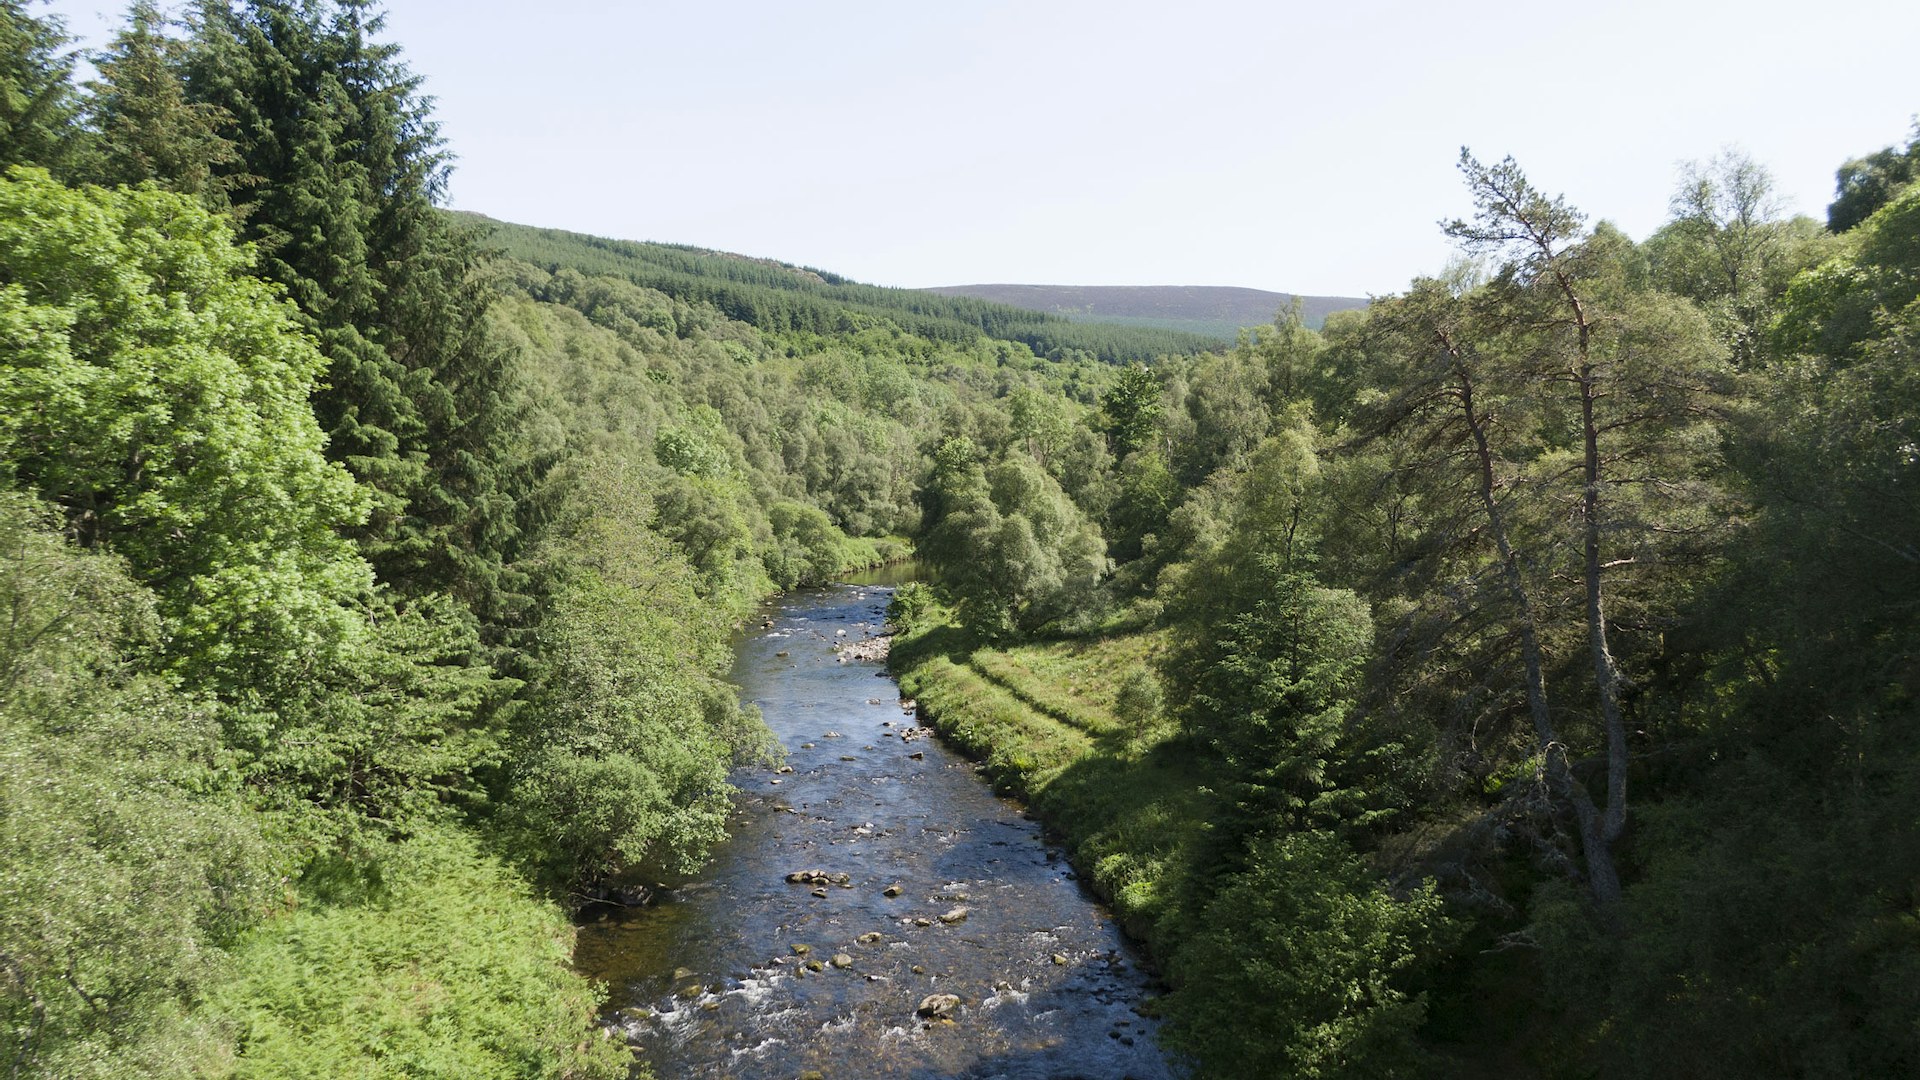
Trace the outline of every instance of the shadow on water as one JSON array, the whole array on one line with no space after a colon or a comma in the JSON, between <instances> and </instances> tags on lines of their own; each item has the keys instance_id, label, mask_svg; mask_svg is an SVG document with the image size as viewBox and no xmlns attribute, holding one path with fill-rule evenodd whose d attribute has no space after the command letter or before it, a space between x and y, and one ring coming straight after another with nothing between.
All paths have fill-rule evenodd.
<instances>
[{"instance_id":1,"label":"shadow on water","mask_svg":"<svg viewBox=\"0 0 1920 1080\"><path fill-rule=\"evenodd\" d=\"M591 911L580 935L575 964L611 988L605 1019L632 1042L659 1077L792 1078L810 1070L828 1077L942 1077L1155 1080L1177 1076L1154 1044L1154 1022L1137 1011L1154 987L1117 929L1017 805L994 797L968 762L919 729L879 664L844 660L836 648L879 632L890 585L912 574L906 566L851 584L787 596L770 611L775 627L742 639L733 676L787 749L786 771L742 770L731 835L698 878L667 891L652 908ZM923 999L944 993L959 998L950 1020L916 1015Z\"/></svg>"}]
</instances>

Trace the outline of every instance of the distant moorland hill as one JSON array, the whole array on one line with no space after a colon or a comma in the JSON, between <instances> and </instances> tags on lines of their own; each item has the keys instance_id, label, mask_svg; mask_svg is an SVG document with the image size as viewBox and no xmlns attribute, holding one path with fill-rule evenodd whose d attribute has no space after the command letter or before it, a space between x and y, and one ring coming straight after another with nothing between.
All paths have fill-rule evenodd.
<instances>
[{"instance_id":1,"label":"distant moorland hill","mask_svg":"<svg viewBox=\"0 0 1920 1080\"><path fill-rule=\"evenodd\" d=\"M1317 330L1333 311L1365 308L1366 298L1330 296L1298 296L1249 288L1205 286L1083 286L1003 284L974 284L928 288L924 291L951 296L963 296L1062 315L1074 320L1149 326L1233 339L1239 328L1266 324L1298 298L1304 323Z\"/></svg>"}]
</instances>

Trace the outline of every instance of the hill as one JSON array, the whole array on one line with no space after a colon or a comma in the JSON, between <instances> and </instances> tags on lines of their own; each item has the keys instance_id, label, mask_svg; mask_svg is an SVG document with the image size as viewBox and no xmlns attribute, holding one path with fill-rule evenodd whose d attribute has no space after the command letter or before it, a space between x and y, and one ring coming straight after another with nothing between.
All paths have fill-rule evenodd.
<instances>
[{"instance_id":1,"label":"hill","mask_svg":"<svg viewBox=\"0 0 1920 1080\"><path fill-rule=\"evenodd\" d=\"M1000 284L974 284L928 288L924 291L947 296L968 297L1060 315L1075 320L1158 327L1232 339L1239 328L1270 323L1278 312L1299 300L1305 324L1318 330L1330 312L1366 307L1366 298L1330 296L1301 296L1249 288L1205 286L1083 286Z\"/></svg>"},{"instance_id":2,"label":"hill","mask_svg":"<svg viewBox=\"0 0 1920 1080\"><path fill-rule=\"evenodd\" d=\"M782 262L681 245L621 240L497 221L477 214L455 215L485 231L485 243L509 256L551 272L568 269L587 275L618 278L687 303L708 303L728 317L772 333L838 334L880 321L933 341L964 345L986 338L1026 344L1039 356L1058 358L1070 353L1084 353L1114 364L1217 350L1232 334L1195 333L1181 327L1069 317L977 298L863 284L829 272Z\"/></svg>"}]
</instances>

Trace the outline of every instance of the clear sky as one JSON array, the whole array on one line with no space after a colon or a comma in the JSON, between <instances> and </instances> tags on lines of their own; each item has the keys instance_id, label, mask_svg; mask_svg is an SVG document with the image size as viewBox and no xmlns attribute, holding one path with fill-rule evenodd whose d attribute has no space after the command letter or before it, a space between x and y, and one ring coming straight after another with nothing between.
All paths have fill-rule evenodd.
<instances>
[{"instance_id":1,"label":"clear sky","mask_svg":"<svg viewBox=\"0 0 1920 1080\"><path fill-rule=\"evenodd\" d=\"M632 4L606 0L389 0L389 33L435 98L444 136L458 157L452 205L513 221L620 237L695 244L816 266L879 284L914 286L979 282L1234 285L1313 294L1384 294L1444 265L1450 251L1435 222L1470 210L1454 166L1461 145L1489 161L1511 153L1537 185L1641 239L1664 219L1679 163L1735 146L1770 168L1789 209L1822 217L1839 163L1905 138L1920 107L1920 4L1909 0L1634 0L1625 3L1231 2L1224 0L683 0ZM115 2L58 0L48 7L91 45L119 20Z\"/></svg>"}]
</instances>

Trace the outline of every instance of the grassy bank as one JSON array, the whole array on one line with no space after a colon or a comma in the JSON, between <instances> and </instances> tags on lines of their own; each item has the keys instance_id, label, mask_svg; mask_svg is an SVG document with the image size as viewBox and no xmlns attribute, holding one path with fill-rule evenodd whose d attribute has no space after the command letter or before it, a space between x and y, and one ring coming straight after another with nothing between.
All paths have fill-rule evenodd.
<instances>
[{"instance_id":1,"label":"grassy bank","mask_svg":"<svg viewBox=\"0 0 1920 1080\"><path fill-rule=\"evenodd\" d=\"M1135 937L1160 956L1182 935L1183 896L1204 855L1214 801L1201 759L1156 712L1124 717L1120 704L1126 677L1142 670L1166 644L1163 632L1030 644L1004 649L988 646L953 626L937 621L900 634L891 657L905 695L918 700L923 718L963 751L985 764L996 789L1023 798L1066 846L1074 863Z\"/></svg>"}]
</instances>

